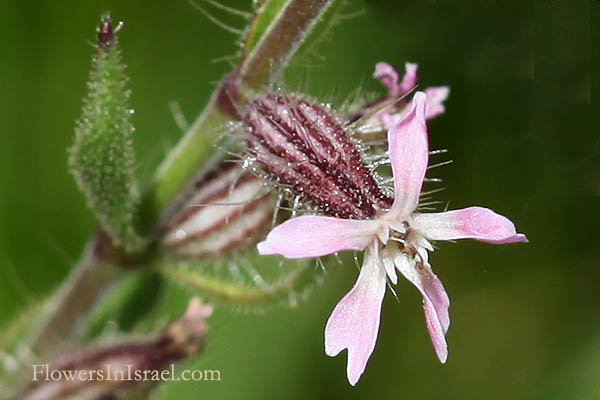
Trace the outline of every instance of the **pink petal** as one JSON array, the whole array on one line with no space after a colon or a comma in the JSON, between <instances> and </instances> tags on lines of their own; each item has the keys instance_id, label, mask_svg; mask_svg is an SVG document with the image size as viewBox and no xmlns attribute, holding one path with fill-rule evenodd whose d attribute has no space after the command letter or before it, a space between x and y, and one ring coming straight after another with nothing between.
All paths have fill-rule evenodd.
<instances>
[{"instance_id":1,"label":"pink petal","mask_svg":"<svg viewBox=\"0 0 600 400\"><path fill-rule=\"evenodd\" d=\"M400 85L400 93L398 94L403 94L407 93L415 87L417 83L417 71L418 65L414 63L405 63L405 74Z\"/></svg>"},{"instance_id":2,"label":"pink petal","mask_svg":"<svg viewBox=\"0 0 600 400\"><path fill-rule=\"evenodd\" d=\"M407 93L415 87L417 83L417 71L418 65L414 63L405 63L405 73L400 83L398 83L399 78L397 72L390 64L383 62L378 62L375 67L374 78L378 79L382 84L388 88L390 98L391 97L399 97Z\"/></svg>"},{"instance_id":3,"label":"pink petal","mask_svg":"<svg viewBox=\"0 0 600 400\"><path fill-rule=\"evenodd\" d=\"M383 116L384 124L388 130L389 153L394 177L395 200L389 215L393 218L404 218L414 211L417 206L423 181L425 176L428 160L428 145L427 130L425 119L426 95L422 92L416 92L413 98L411 111L400 120L387 114Z\"/></svg>"},{"instance_id":4,"label":"pink petal","mask_svg":"<svg viewBox=\"0 0 600 400\"><path fill-rule=\"evenodd\" d=\"M355 385L364 371L368 360L374 349L379 328L381 308L386 286L386 273L376 256L371 250L367 250L363 264L357 281L348 294L337 304L328 321L325 330L325 348L326 354L333 357L340 353L344 349L348 349L347 377L351 385Z\"/></svg>"},{"instance_id":5,"label":"pink petal","mask_svg":"<svg viewBox=\"0 0 600 400\"><path fill-rule=\"evenodd\" d=\"M450 321L448 310L450 302L442 283L427 264L421 264L417 267L414 260L409 260L406 256L402 255L396 259L396 266L405 277L416 286L423 296L423 305L425 314L426 324L435 351L441 363L445 363L448 355L447 345L445 335L449 327Z\"/></svg>"},{"instance_id":6,"label":"pink petal","mask_svg":"<svg viewBox=\"0 0 600 400\"><path fill-rule=\"evenodd\" d=\"M443 103L449 96L450 90L446 85L442 87L431 87L426 89L425 92L427 96L426 119L430 119L435 117L445 112L445 107Z\"/></svg>"},{"instance_id":7,"label":"pink petal","mask_svg":"<svg viewBox=\"0 0 600 400\"><path fill-rule=\"evenodd\" d=\"M400 95L401 90L398 84L398 74L396 70L389 64L384 62L378 62L375 67L375 71L373 77L379 80L383 85L387 87L389 92L389 96L395 97Z\"/></svg>"},{"instance_id":8,"label":"pink petal","mask_svg":"<svg viewBox=\"0 0 600 400\"><path fill-rule=\"evenodd\" d=\"M524 234L517 234L514 224L507 218L494 212L489 209L481 207L470 207L464 209L456 210L440 213L418 214L414 215L412 224L413 228L421 232L423 235L432 240L444 240L473 239L485 242L500 244L504 243L529 242Z\"/></svg>"},{"instance_id":9,"label":"pink petal","mask_svg":"<svg viewBox=\"0 0 600 400\"><path fill-rule=\"evenodd\" d=\"M268 235L265 241L261 242L257 245L259 254L264 255L278 254L288 258L303 258L318 257L345 250L363 250L375 239L378 228L378 224L373 221L339 219L331 217L315 216L302 216L288 220L274 228Z\"/></svg>"}]
</instances>

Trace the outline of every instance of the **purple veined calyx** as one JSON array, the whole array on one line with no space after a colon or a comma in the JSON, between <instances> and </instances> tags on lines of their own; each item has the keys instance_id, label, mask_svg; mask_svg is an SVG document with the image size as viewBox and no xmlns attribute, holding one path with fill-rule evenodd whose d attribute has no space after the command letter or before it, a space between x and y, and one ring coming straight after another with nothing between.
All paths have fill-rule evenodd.
<instances>
[{"instance_id":1,"label":"purple veined calyx","mask_svg":"<svg viewBox=\"0 0 600 400\"><path fill-rule=\"evenodd\" d=\"M170 254L183 259L196 259L202 257L218 256L243 250L256 243L272 225L275 210L276 198L270 195L263 182L255 176L244 170L237 162L222 162L193 183L192 194L185 204L164 229L162 244Z\"/></svg>"},{"instance_id":2,"label":"purple veined calyx","mask_svg":"<svg viewBox=\"0 0 600 400\"><path fill-rule=\"evenodd\" d=\"M372 132L386 132L382 116L389 113L398 119L410 110L410 97L417 84L417 64L406 63L406 72L401 81L396 71L391 65L381 62L376 65L374 75L388 90L388 94L343 116L334 114L329 106L308 101L296 95L279 92L256 96L241 112L243 123L240 129L248 147L250 170L266 178L290 194L296 202L300 201L320 213L341 218L356 219L373 217L377 211L389 208L393 200L393 193L389 180L375 172L378 166L386 162L387 156L381 151L367 156L365 143ZM427 96L426 118L431 119L445 112L444 102L449 94L449 87L442 86L425 89ZM380 162L369 162L370 157Z\"/></svg>"},{"instance_id":3,"label":"purple veined calyx","mask_svg":"<svg viewBox=\"0 0 600 400\"><path fill-rule=\"evenodd\" d=\"M340 121L322 107L290 95L278 94L267 94L250 101L243 118L244 136L248 144L248 152L258 173L281 187L285 188L326 215L347 219L371 218L381 209L391 206L392 199L381 186L372 172L362 161L359 146L352 140Z\"/></svg>"}]
</instances>

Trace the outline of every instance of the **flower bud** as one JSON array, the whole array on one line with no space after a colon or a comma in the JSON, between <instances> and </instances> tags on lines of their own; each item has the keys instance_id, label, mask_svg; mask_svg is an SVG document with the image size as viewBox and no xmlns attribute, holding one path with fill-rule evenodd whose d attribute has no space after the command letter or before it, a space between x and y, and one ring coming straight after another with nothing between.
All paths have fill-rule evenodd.
<instances>
[{"instance_id":1,"label":"flower bud","mask_svg":"<svg viewBox=\"0 0 600 400\"><path fill-rule=\"evenodd\" d=\"M146 240L140 236L136 226L139 202L138 182L135 175L135 156L132 138L135 129L131 122L132 110L129 105L130 92L127 88L128 79L116 36L109 16L104 16L97 31L98 51L93 60L87 95L76 126L74 142L69 151L69 166L77 185L84 195L90 208L115 247L128 253L134 253L146 246Z\"/></svg>"},{"instance_id":2,"label":"flower bud","mask_svg":"<svg viewBox=\"0 0 600 400\"><path fill-rule=\"evenodd\" d=\"M244 170L236 163L224 162L195 182L192 196L167 226L161 242L170 253L180 258L196 258L204 256L214 256L242 250L255 243L263 237L257 234L265 232L270 226L276 206L274 197L266 194L265 187L261 180Z\"/></svg>"}]
</instances>

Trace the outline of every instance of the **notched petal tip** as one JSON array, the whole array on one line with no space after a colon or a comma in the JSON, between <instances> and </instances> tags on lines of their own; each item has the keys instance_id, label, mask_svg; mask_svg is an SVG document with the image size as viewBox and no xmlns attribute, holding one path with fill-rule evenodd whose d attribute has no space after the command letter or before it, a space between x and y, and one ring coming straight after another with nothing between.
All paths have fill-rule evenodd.
<instances>
[{"instance_id":1,"label":"notched petal tip","mask_svg":"<svg viewBox=\"0 0 600 400\"><path fill-rule=\"evenodd\" d=\"M356 284L336 306L328 320L325 330L325 350L326 354L333 357L340 353L343 349L348 349L347 375L349 383L354 386L364 371L375 346L379 328L382 303L386 288L386 274L383 267L370 250L365 253L365 259Z\"/></svg>"},{"instance_id":2,"label":"notched petal tip","mask_svg":"<svg viewBox=\"0 0 600 400\"><path fill-rule=\"evenodd\" d=\"M389 64L385 62L378 62L375 67L375 71L373 77L379 80L388 90L390 96L396 96L401 91L400 87L398 83L398 74L396 70Z\"/></svg>"},{"instance_id":3,"label":"notched petal tip","mask_svg":"<svg viewBox=\"0 0 600 400\"><path fill-rule=\"evenodd\" d=\"M426 118L429 119L434 118L441 114L445 112L445 107L444 103L447 99L449 97L450 89L448 86L444 86L440 87L431 87L426 89L425 92L427 96Z\"/></svg>"},{"instance_id":4,"label":"notched petal tip","mask_svg":"<svg viewBox=\"0 0 600 400\"><path fill-rule=\"evenodd\" d=\"M417 75L418 68L418 64L409 62L405 63L405 72L401 80L399 80L399 75L395 68L389 64L384 62L378 62L376 65L373 77L379 80L382 84L388 88L388 97L397 97L404 96L417 86L418 74Z\"/></svg>"},{"instance_id":5,"label":"notched petal tip","mask_svg":"<svg viewBox=\"0 0 600 400\"><path fill-rule=\"evenodd\" d=\"M398 94L403 94L407 93L417 85L417 76L418 64L414 63L407 62L405 65L405 73L400 84L400 93Z\"/></svg>"}]
</instances>

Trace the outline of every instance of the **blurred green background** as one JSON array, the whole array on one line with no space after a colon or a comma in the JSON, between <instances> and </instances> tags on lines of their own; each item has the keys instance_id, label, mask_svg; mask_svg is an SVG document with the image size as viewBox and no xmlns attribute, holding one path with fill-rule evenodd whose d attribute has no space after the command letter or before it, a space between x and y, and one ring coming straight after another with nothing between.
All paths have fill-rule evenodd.
<instances>
[{"instance_id":1,"label":"blurred green background","mask_svg":"<svg viewBox=\"0 0 600 400\"><path fill-rule=\"evenodd\" d=\"M221 370L223 381L164 385L162 398L270 399L343 398L494 399L600 399L600 280L598 233L600 218L600 151L597 92L593 20L599 22L600 2L455 0L367 1L351 0L347 11L365 10L362 16L342 21L312 53L298 59L286 75L287 87L330 99L333 91L340 101L354 89L381 90L371 76L375 62L385 60L401 68L406 61L419 62L421 87L446 84L452 88L446 114L430 123L432 148L449 148L453 165L434 170L448 188L437 197L455 208L482 204L510 217L531 240L529 245L494 246L478 243L442 243L431 261L452 298L449 363L439 365L426 333L419 294L406 281L398 284L398 300L386 295L378 344L358 387L351 388L345 379L345 355L329 359L323 351L323 331L328 314L357 278L354 266L330 269L325 283L298 307L259 314L220 310L212 320L206 352L190 365ZM211 61L236 52L236 37L211 23L187 1L33 1L3 0L0 4L0 318L4 322L25 306L51 292L68 272L96 225L66 168L66 149L72 141L74 121L79 114L93 49L94 29L102 12L108 10L125 23L120 39L130 78L140 176L146 178L181 134L169 112L168 101L177 100L190 121L201 109L218 79L231 68L227 63ZM162 307L169 318L179 314L182 304L179 290L160 291ZM250 10L250 0L221 0L228 6ZM220 20L241 28L243 20L215 11Z\"/></svg>"}]
</instances>

